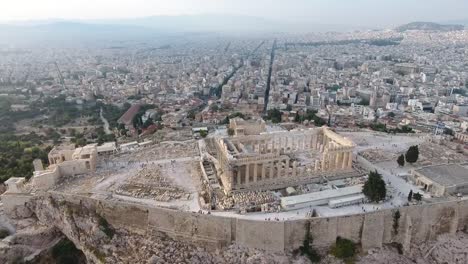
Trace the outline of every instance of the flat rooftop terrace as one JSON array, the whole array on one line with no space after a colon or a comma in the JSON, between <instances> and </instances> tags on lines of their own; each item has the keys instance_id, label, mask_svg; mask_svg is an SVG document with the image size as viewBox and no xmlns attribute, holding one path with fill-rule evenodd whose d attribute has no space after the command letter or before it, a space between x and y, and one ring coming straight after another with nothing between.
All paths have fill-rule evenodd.
<instances>
[{"instance_id":1,"label":"flat rooftop terrace","mask_svg":"<svg viewBox=\"0 0 468 264\"><path fill-rule=\"evenodd\" d=\"M424 167L420 169L416 170L416 172L444 186L451 186L464 184L468 183L468 167L457 164L445 164L443 165L437 165Z\"/></svg>"}]
</instances>

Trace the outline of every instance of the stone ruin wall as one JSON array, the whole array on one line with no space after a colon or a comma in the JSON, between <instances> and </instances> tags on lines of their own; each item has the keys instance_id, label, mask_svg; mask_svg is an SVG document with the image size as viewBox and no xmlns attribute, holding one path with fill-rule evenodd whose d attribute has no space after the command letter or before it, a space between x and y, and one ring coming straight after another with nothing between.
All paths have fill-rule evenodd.
<instances>
[{"instance_id":1,"label":"stone ruin wall","mask_svg":"<svg viewBox=\"0 0 468 264\"><path fill-rule=\"evenodd\" d=\"M50 194L57 202L66 202L85 207L92 210L104 217L113 226L128 229L141 234L156 234L161 233L180 240L192 242L210 248L221 248L233 243L246 247L262 249L279 252L297 249L302 243L305 237L305 228L310 222L310 232L313 238L313 244L318 248L327 248L335 242L337 235L361 243L364 250L394 242L402 244L404 249L409 249L410 243L418 243L437 238L439 234L450 233L468 229L468 200L447 202L434 204L399 208L400 217L396 226L394 222L394 213L398 209L345 216L312 218L308 220L295 220L282 222L249 220L194 213L111 201L98 200L83 196L67 195L55 193Z\"/></svg>"}]
</instances>

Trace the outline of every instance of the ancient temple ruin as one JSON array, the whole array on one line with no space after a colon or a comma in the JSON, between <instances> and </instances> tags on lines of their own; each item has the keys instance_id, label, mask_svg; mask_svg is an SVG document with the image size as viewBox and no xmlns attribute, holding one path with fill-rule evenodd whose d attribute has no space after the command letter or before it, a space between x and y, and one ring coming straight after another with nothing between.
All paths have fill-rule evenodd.
<instances>
[{"instance_id":1,"label":"ancient temple ruin","mask_svg":"<svg viewBox=\"0 0 468 264\"><path fill-rule=\"evenodd\" d=\"M326 127L303 130L272 132L255 135L228 137L220 137L215 139L216 157L216 171L226 193L233 191L259 189L273 189L320 181L323 177L333 176L338 173L345 174L352 171L353 150L355 146L353 142L337 134Z\"/></svg>"}]
</instances>

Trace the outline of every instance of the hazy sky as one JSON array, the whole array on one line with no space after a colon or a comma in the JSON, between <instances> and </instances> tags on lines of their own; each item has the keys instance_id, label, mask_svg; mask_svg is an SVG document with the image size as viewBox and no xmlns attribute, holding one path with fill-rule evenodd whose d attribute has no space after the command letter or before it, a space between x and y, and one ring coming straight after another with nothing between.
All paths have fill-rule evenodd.
<instances>
[{"instance_id":1,"label":"hazy sky","mask_svg":"<svg viewBox=\"0 0 468 264\"><path fill-rule=\"evenodd\" d=\"M123 18L138 17L156 15L170 15L210 13L221 14L238 14L293 21L307 21L324 24L383 25L393 25L406 22L417 21L445 21L461 19L468 19L468 0L1 0L0 11L0 21L51 19L90 19Z\"/></svg>"}]
</instances>

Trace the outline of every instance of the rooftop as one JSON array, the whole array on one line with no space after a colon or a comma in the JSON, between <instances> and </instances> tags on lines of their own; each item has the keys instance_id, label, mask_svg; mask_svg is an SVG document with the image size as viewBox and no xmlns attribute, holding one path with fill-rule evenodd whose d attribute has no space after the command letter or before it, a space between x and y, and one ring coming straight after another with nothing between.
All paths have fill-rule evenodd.
<instances>
[{"instance_id":1,"label":"rooftop","mask_svg":"<svg viewBox=\"0 0 468 264\"><path fill-rule=\"evenodd\" d=\"M415 171L434 181L442 185L447 186L451 186L468 183L468 168L464 166L456 164L446 164L442 165L437 165L425 167Z\"/></svg>"},{"instance_id":2,"label":"rooftop","mask_svg":"<svg viewBox=\"0 0 468 264\"><path fill-rule=\"evenodd\" d=\"M363 193L362 192L363 185L356 185L337 189L333 189L310 193L294 196L285 197L281 198L281 204L284 205L297 204L309 202L319 200L323 200L336 198Z\"/></svg>"},{"instance_id":3,"label":"rooftop","mask_svg":"<svg viewBox=\"0 0 468 264\"><path fill-rule=\"evenodd\" d=\"M132 124L133 119L140 109L141 106L138 104L134 105L133 105L119 118L118 123L122 123L128 125Z\"/></svg>"}]
</instances>

